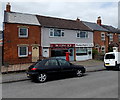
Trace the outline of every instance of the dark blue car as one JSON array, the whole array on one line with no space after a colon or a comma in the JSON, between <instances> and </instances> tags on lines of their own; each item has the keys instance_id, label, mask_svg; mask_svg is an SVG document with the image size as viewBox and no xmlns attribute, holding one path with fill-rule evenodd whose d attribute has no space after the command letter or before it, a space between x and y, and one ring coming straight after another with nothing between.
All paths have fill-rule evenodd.
<instances>
[{"instance_id":1,"label":"dark blue car","mask_svg":"<svg viewBox=\"0 0 120 100\"><path fill-rule=\"evenodd\" d=\"M80 65L78 66L79 65L74 65L63 59L57 58L52 58L48 59L45 59L41 61L39 61L35 63L29 67L27 72L27 76L33 80L33 81L44 82L48 79L48 77L52 75L54 76L58 75L73 74L79 77L82 76L83 76L84 72L85 74L85 69L84 67Z\"/></svg>"}]
</instances>

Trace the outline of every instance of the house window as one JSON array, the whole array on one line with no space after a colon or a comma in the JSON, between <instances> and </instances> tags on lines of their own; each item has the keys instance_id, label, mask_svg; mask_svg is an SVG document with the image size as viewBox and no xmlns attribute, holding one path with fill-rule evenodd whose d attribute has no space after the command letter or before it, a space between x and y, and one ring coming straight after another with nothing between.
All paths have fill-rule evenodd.
<instances>
[{"instance_id":1,"label":"house window","mask_svg":"<svg viewBox=\"0 0 120 100\"><path fill-rule=\"evenodd\" d=\"M26 46L20 46L22 47L18 47L18 56L21 57L27 57L28 55L28 47Z\"/></svg>"},{"instance_id":2,"label":"house window","mask_svg":"<svg viewBox=\"0 0 120 100\"><path fill-rule=\"evenodd\" d=\"M81 48L76 48L76 56L88 55L87 54L88 51L87 48L83 48L85 47Z\"/></svg>"},{"instance_id":3,"label":"house window","mask_svg":"<svg viewBox=\"0 0 120 100\"><path fill-rule=\"evenodd\" d=\"M19 28L19 37L28 37L28 28Z\"/></svg>"},{"instance_id":4,"label":"house window","mask_svg":"<svg viewBox=\"0 0 120 100\"><path fill-rule=\"evenodd\" d=\"M118 40L120 43L120 33L118 36Z\"/></svg>"},{"instance_id":5,"label":"house window","mask_svg":"<svg viewBox=\"0 0 120 100\"><path fill-rule=\"evenodd\" d=\"M64 35L64 30L56 29L50 29L50 31L49 36L52 37L63 37Z\"/></svg>"},{"instance_id":6,"label":"house window","mask_svg":"<svg viewBox=\"0 0 120 100\"><path fill-rule=\"evenodd\" d=\"M88 32L82 31L81 32L77 32L77 38L88 38Z\"/></svg>"},{"instance_id":7,"label":"house window","mask_svg":"<svg viewBox=\"0 0 120 100\"><path fill-rule=\"evenodd\" d=\"M113 41L113 34L109 34L109 41Z\"/></svg>"},{"instance_id":8,"label":"house window","mask_svg":"<svg viewBox=\"0 0 120 100\"><path fill-rule=\"evenodd\" d=\"M102 32L101 35L101 40L104 41L105 41L105 33Z\"/></svg>"},{"instance_id":9,"label":"house window","mask_svg":"<svg viewBox=\"0 0 120 100\"><path fill-rule=\"evenodd\" d=\"M105 46L101 46L101 52L104 53L105 53Z\"/></svg>"}]
</instances>

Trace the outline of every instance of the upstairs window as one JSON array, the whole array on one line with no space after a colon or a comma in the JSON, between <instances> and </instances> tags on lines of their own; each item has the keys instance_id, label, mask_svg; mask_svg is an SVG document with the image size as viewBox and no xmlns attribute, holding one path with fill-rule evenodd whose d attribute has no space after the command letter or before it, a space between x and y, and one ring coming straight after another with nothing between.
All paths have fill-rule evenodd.
<instances>
[{"instance_id":1,"label":"upstairs window","mask_svg":"<svg viewBox=\"0 0 120 100\"><path fill-rule=\"evenodd\" d=\"M25 36L25 38L28 37L28 28L19 28L19 37L23 38L22 37L24 38Z\"/></svg>"},{"instance_id":2,"label":"upstairs window","mask_svg":"<svg viewBox=\"0 0 120 100\"><path fill-rule=\"evenodd\" d=\"M105 33L103 31L101 34L101 40L104 41L105 41Z\"/></svg>"},{"instance_id":3,"label":"upstairs window","mask_svg":"<svg viewBox=\"0 0 120 100\"><path fill-rule=\"evenodd\" d=\"M113 33L109 34L109 41L113 41L113 34L111 34Z\"/></svg>"},{"instance_id":4,"label":"upstairs window","mask_svg":"<svg viewBox=\"0 0 120 100\"><path fill-rule=\"evenodd\" d=\"M49 36L52 37L63 37L64 35L64 30L58 29L50 29L50 31Z\"/></svg>"},{"instance_id":5,"label":"upstairs window","mask_svg":"<svg viewBox=\"0 0 120 100\"><path fill-rule=\"evenodd\" d=\"M82 31L81 32L77 32L77 38L88 38L88 32Z\"/></svg>"}]
</instances>

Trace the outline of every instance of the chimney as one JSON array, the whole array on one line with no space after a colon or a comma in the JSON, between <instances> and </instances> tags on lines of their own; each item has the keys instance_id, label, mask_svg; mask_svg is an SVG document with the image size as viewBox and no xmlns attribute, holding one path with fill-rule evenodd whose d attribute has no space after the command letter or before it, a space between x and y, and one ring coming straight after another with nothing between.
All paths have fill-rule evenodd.
<instances>
[{"instance_id":1,"label":"chimney","mask_svg":"<svg viewBox=\"0 0 120 100\"><path fill-rule=\"evenodd\" d=\"M97 24L100 25L101 25L101 21L102 23L100 15L97 20Z\"/></svg>"},{"instance_id":2,"label":"chimney","mask_svg":"<svg viewBox=\"0 0 120 100\"><path fill-rule=\"evenodd\" d=\"M81 20L77 17L76 21L80 21Z\"/></svg>"},{"instance_id":3,"label":"chimney","mask_svg":"<svg viewBox=\"0 0 120 100\"><path fill-rule=\"evenodd\" d=\"M6 12L10 12L11 10L11 6L9 2L8 3L6 6Z\"/></svg>"}]
</instances>

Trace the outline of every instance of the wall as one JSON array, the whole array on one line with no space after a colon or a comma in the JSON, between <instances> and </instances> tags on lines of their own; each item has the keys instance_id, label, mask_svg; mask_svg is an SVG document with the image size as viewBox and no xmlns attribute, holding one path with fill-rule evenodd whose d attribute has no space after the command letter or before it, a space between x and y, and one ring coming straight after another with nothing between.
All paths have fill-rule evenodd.
<instances>
[{"instance_id":1,"label":"wall","mask_svg":"<svg viewBox=\"0 0 120 100\"><path fill-rule=\"evenodd\" d=\"M114 34L113 37L113 42L117 43L119 45L118 49L120 52L120 43L118 38L118 34Z\"/></svg>"},{"instance_id":2,"label":"wall","mask_svg":"<svg viewBox=\"0 0 120 100\"><path fill-rule=\"evenodd\" d=\"M108 41L107 32L103 32L105 33L105 41L102 41L101 38L101 31L94 31L94 38L93 36L94 40L94 44L99 44L101 46L99 47L104 46L105 46L106 50L107 53L108 51ZM100 53L101 52L101 48L99 48Z\"/></svg>"},{"instance_id":3,"label":"wall","mask_svg":"<svg viewBox=\"0 0 120 100\"><path fill-rule=\"evenodd\" d=\"M32 46L30 45L35 44L40 44L41 42L40 38L41 40L40 33L41 35L40 27L38 26L27 25L21 24L9 24L5 23L4 26L4 55L3 59L4 57L4 62L7 63L11 64L20 63L26 63L31 62L31 54L24 58L19 58L18 55L18 46L16 45L23 44L28 44L28 49L30 53L32 50ZM19 38L18 35L18 30L19 26L24 26L28 27L28 38Z\"/></svg>"},{"instance_id":4,"label":"wall","mask_svg":"<svg viewBox=\"0 0 120 100\"><path fill-rule=\"evenodd\" d=\"M76 32L78 31L74 30L70 30L64 29L64 37L49 37L49 29L51 28L42 28L42 34L41 32L42 36L42 40L41 43L42 47L50 47L50 44L59 43L67 44L68 42L68 44L83 43L93 43L93 32L89 32L88 35L89 33L89 38L85 39L76 38Z\"/></svg>"}]
</instances>

